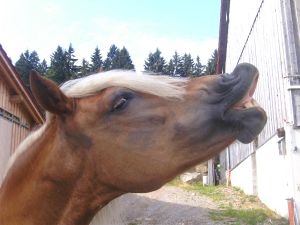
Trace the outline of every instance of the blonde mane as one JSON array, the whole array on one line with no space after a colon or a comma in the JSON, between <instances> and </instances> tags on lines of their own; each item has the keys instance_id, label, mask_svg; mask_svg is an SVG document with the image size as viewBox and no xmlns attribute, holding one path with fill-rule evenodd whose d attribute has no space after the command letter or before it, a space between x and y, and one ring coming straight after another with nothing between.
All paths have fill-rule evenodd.
<instances>
[{"instance_id":1,"label":"blonde mane","mask_svg":"<svg viewBox=\"0 0 300 225\"><path fill-rule=\"evenodd\" d=\"M166 76L157 76L137 73L132 71L113 70L106 72L94 74L86 77L68 81L59 88L69 97L78 98L94 95L104 89L110 87L117 86L127 88L132 90L159 96L165 98L182 99L185 92L186 79L178 78L174 78ZM38 129L34 131L23 140L9 160L4 173L3 178L4 178L11 167L19 156L36 140L41 137L50 122L52 117L51 113L46 112L46 122Z\"/></svg>"},{"instance_id":2,"label":"blonde mane","mask_svg":"<svg viewBox=\"0 0 300 225\"><path fill-rule=\"evenodd\" d=\"M158 76L142 74L138 74L133 71L128 71L114 70L106 72L94 74L86 77L68 81L61 86L61 90L68 96L78 98L93 95L102 90L109 87L117 86L127 88L132 90L155 95L166 98L182 98L184 93L184 86L186 82L186 79L178 78L174 78L166 76Z\"/></svg>"}]
</instances>

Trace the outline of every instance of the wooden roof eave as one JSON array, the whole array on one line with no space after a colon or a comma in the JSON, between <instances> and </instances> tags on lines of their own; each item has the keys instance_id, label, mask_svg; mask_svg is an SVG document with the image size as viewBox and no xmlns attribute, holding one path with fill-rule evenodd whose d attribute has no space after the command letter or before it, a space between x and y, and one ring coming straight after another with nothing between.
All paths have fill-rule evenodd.
<instances>
[{"instance_id":1,"label":"wooden roof eave","mask_svg":"<svg viewBox=\"0 0 300 225\"><path fill-rule=\"evenodd\" d=\"M43 123L45 120L42 111L38 107L36 101L35 103L32 95L31 95L24 85L22 80L17 76L16 77L16 72L12 65L11 65L10 61L0 44L0 68L2 71L5 78L9 84L15 91L18 95L22 96L23 102L24 105L29 112L30 114L37 123Z\"/></svg>"}]
</instances>

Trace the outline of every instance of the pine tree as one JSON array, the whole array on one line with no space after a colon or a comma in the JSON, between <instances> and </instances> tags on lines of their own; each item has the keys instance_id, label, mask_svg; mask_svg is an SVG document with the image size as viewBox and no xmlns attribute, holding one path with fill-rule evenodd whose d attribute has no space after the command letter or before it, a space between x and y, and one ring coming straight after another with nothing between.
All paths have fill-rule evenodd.
<instances>
[{"instance_id":1,"label":"pine tree","mask_svg":"<svg viewBox=\"0 0 300 225\"><path fill-rule=\"evenodd\" d=\"M66 67L67 61L65 52L61 46L58 46L56 50L51 56L50 58L51 58L50 66L47 72L47 77L51 79L60 84L68 80L69 79L69 75L68 70Z\"/></svg>"},{"instance_id":2,"label":"pine tree","mask_svg":"<svg viewBox=\"0 0 300 225\"><path fill-rule=\"evenodd\" d=\"M183 72L184 74L183 69L183 62L182 58L177 52L176 50L172 58L173 59L174 67L173 75L176 76L182 76Z\"/></svg>"},{"instance_id":3,"label":"pine tree","mask_svg":"<svg viewBox=\"0 0 300 225\"><path fill-rule=\"evenodd\" d=\"M192 75L194 64L194 62L191 56L191 54L188 54L186 52L182 58L183 63L183 67L181 76L185 77L190 76Z\"/></svg>"},{"instance_id":4,"label":"pine tree","mask_svg":"<svg viewBox=\"0 0 300 225\"><path fill-rule=\"evenodd\" d=\"M192 74L194 77L201 76L204 74L204 70L205 66L203 65L202 64L200 60L200 58L198 55L196 58L196 62L193 69L193 74Z\"/></svg>"},{"instance_id":5,"label":"pine tree","mask_svg":"<svg viewBox=\"0 0 300 225\"><path fill-rule=\"evenodd\" d=\"M161 51L157 48L155 52L154 53L150 53L147 59L144 64L144 67L145 71L153 72L156 73L161 74L165 72L165 60L161 55Z\"/></svg>"},{"instance_id":6,"label":"pine tree","mask_svg":"<svg viewBox=\"0 0 300 225\"><path fill-rule=\"evenodd\" d=\"M166 65L165 73L168 75L173 76L174 74L175 66L173 62L173 59L170 59L170 60L167 66Z\"/></svg>"},{"instance_id":7,"label":"pine tree","mask_svg":"<svg viewBox=\"0 0 300 225\"><path fill-rule=\"evenodd\" d=\"M77 74L80 68L77 66L75 64L77 60L74 55L74 49L70 43L68 50L64 50L61 46L58 46L55 52L51 55L50 60L50 66L47 72L47 77L53 80L59 84L71 79L77 78L78 74Z\"/></svg>"},{"instance_id":8,"label":"pine tree","mask_svg":"<svg viewBox=\"0 0 300 225\"><path fill-rule=\"evenodd\" d=\"M91 62L90 69L92 73L96 73L100 71L103 65L102 57L100 51L100 50L97 45L97 48L96 46L95 50L92 56L91 57Z\"/></svg>"},{"instance_id":9,"label":"pine tree","mask_svg":"<svg viewBox=\"0 0 300 225\"><path fill-rule=\"evenodd\" d=\"M209 59L205 69L205 74L207 75L211 75L216 74L217 58L218 53L217 50L214 50L213 54L212 54L210 59Z\"/></svg>"},{"instance_id":10,"label":"pine tree","mask_svg":"<svg viewBox=\"0 0 300 225\"><path fill-rule=\"evenodd\" d=\"M134 65L133 64L130 56L128 51L124 46L119 52L116 58L116 66L114 66L118 69L132 70L134 69Z\"/></svg>"},{"instance_id":11,"label":"pine tree","mask_svg":"<svg viewBox=\"0 0 300 225\"><path fill-rule=\"evenodd\" d=\"M116 69L118 66L118 57L117 57L119 53L119 49L113 44L110 48L108 53L107 56L106 60L104 62L103 66L105 71L112 70L112 69Z\"/></svg>"},{"instance_id":12,"label":"pine tree","mask_svg":"<svg viewBox=\"0 0 300 225\"><path fill-rule=\"evenodd\" d=\"M43 75L45 75L47 73L47 69L48 69L47 63L45 59L43 59L43 61L39 64L38 71Z\"/></svg>"},{"instance_id":13,"label":"pine tree","mask_svg":"<svg viewBox=\"0 0 300 225\"><path fill-rule=\"evenodd\" d=\"M36 51L32 51L29 56L29 61L33 69L35 69L39 68L40 62L39 56L38 55Z\"/></svg>"},{"instance_id":14,"label":"pine tree","mask_svg":"<svg viewBox=\"0 0 300 225\"><path fill-rule=\"evenodd\" d=\"M81 66L79 71L77 77L83 77L89 75L91 72L91 70L89 62L83 58Z\"/></svg>"},{"instance_id":15,"label":"pine tree","mask_svg":"<svg viewBox=\"0 0 300 225\"><path fill-rule=\"evenodd\" d=\"M29 75L30 71L32 68L29 61L29 56L30 54L28 50L25 51L25 52L21 54L19 59L16 63L15 65L16 69L24 83L25 83L25 85L29 87Z\"/></svg>"},{"instance_id":16,"label":"pine tree","mask_svg":"<svg viewBox=\"0 0 300 225\"><path fill-rule=\"evenodd\" d=\"M74 53L75 51L71 44L70 44L68 49L69 50L65 51L66 65L66 70L69 72L65 75L67 75L67 80L76 78L77 77L77 73L79 70L78 66L75 65L75 64L78 59L76 59Z\"/></svg>"},{"instance_id":17,"label":"pine tree","mask_svg":"<svg viewBox=\"0 0 300 225\"><path fill-rule=\"evenodd\" d=\"M29 87L29 75L31 70L34 69L39 71L40 65L39 59L38 55L36 51L32 51L30 54L29 50L26 50L25 52L21 54L19 59L16 63L15 66L17 71L20 75L21 78L27 87Z\"/></svg>"}]
</instances>

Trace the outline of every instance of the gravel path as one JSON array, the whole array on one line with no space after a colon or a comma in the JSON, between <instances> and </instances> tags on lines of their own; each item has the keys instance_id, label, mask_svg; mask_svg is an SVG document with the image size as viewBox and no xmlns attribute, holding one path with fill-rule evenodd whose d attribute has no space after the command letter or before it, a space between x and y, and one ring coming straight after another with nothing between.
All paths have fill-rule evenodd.
<instances>
[{"instance_id":1,"label":"gravel path","mask_svg":"<svg viewBox=\"0 0 300 225\"><path fill-rule=\"evenodd\" d=\"M165 186L160 189L151 193L141 194L127 194L115 200L102 212L102 216L100 215L95 220L93 224L118 225L220 225L225 223L216 222L209 219L209 212L217 209L217 205L209 199L191 192L189 192L180 188L171 186Z\"/></svg>"},{"instance_id":2,"label":"gravel path","mask_svg":"<svg viewBox=\"0 0 300 225\"><path fill-rule=\"evenodd\" d=\"M134 210L127 215L127 224L134 223L141 225L211 225L221 224L211 221L209 218L209 211L217 209L217 205L207 198L179 188L170 186L165 186L157 191L145 194L136 194L136 201L131 202L131 206Z\"/></svg>"}]
</instances>

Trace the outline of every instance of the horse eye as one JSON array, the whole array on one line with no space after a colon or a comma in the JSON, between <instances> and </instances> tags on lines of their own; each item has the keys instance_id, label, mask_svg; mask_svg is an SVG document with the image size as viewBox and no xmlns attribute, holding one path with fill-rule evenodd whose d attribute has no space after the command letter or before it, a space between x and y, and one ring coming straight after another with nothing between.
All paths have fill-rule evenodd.
<instances>
[{"instance_id":1,"label":"horse eye","mask_svg":"<svg viewBox=\"0 0 300 225\"><path fill-rule=\"evenodd\" d=\"M114 105L112 111L118 111L124 109L127 105L128 99L124 97L120 98Z\"/></svg>"}]
</instances>

